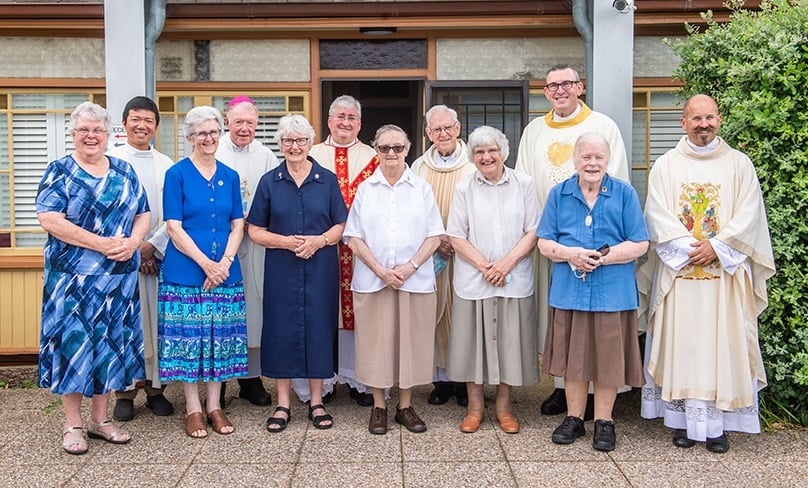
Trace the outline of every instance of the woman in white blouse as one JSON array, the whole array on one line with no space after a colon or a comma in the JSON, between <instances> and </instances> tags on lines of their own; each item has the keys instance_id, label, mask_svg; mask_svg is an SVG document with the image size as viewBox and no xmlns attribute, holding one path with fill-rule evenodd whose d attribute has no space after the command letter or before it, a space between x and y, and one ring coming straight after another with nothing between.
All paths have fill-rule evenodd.
<instances>
[{"instance_id":1,"label":"woman in white blouse","mask_svg":"<svg viewBox=\"0 0 808 488\"><path fill-rule=\"evenodd\" d=\"M540 212L531 177L504 166L509 150L507 137L494 127L477 127L469 136L467 146L476 171L462 180L455 188L446 231L456 251L452 318L447 375L451 381L467 382L469 397L467 413L460 426L460 430L467 433L477 432L485 416L483 384L496 385L496 417L500 427L505 433L517 433L520 427L511 409L511 387L537 383L539 378L537 361L538 349L533 267L531 253L537 242L535 233Z\"/></svg>"},{"instance_id":2,"label":"woman in white blouse","mask_svg":"<svg viewBox=\"0 0 808 488\"><path fill-rule=\"evenodd\" d=\"M386 125L377 130L373 144L381 164L373 174L359 186L347 220L344 238L355 255L352 285L355 315L355 366L356 380L371 387L374 400L369 429L372 434L385 434L387 430L387 413L384 390L399 383L399 404L396 409L395 420L412 432L423 432L427 427L411 406L411 387L432 382L436 301L432 256L439 244L439 237L444 234L442 220L430 185L411 171L405 161L410 145L406 132L394 125Z\"/></svg>"}]
</instances>

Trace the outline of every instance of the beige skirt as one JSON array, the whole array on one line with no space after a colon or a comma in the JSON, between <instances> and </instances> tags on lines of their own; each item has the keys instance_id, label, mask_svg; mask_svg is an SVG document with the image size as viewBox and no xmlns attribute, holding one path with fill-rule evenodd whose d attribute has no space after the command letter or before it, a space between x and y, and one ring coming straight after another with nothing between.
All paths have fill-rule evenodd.
<instances>
[{"instance_id":1,"label":"beige skirt","mask_svg":"<svg viewBox=\"0 0 808 488\"><path fill-rule=\"evenodd\" d=\"M437 301L435 293L421 294L385 288L375 293L353 293L355 319L355 364L356 380L371 387L388 388L398 383L400 388L406 389L431 382L434 371L435 326Z\"/></svg>"},{"instance_id":2,"label":"beige skirt","mask_svg":"<svg viewBox=\"0 0 808 488\"><path fill-rule=\"evenodd\" d=\"M476 300L466 300L453 295L452 326L450 337L447 376L452 381L497 385L501 383L516 386L539 383L538 363L538 333L536 319L536 304L533 296L525 298L508 298L498 297Z\"/></svg>"},{"instance_id":3,"label":"beige skirt","mask_svg":"<svg viewBox=\"0 0 808 488\"><path fill-rule=\"evenodd\" d=\"M614 312L591 312L564 310L551 308L551 322L548 328L543 358L543 367L549 374L571 380L598 383L605 386L618 388L627 385L637 387L643 386L644 382L637 332L637 310Z\"/></svg>"}]
</instances>

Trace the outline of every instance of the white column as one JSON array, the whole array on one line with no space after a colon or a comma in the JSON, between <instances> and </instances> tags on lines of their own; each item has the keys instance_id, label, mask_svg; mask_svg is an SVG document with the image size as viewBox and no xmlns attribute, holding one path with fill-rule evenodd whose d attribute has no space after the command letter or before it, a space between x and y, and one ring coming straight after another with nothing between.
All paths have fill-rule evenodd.
<instances>
[{"instance_id":1,"label":"white column","mask_svg":"<svg viewBox=\"0 0 808 488\"><path fill-rule=\"evenodd\" d=\"M145 38L144 7L143 0L104 0L106 94L107 108L111 115L114 127L110 145L125 142L125 134L122 130L121 121L122 111L127 101L133 97L146 94L145 79Z\"/></svg>"},{"instance_id":2,"label":"white column","mask_svg":"<svg viewBox=\"0 0 808 488\"><path fill-rule=\"evenodd\" d=\"M631 145L632 138L633 64L634 60L633 31L634 13L633 8L627 13L619 13L612 5L612 0L596 0L592 2L593 34L593 72L587 81L587 89L592 91L592 108L609 116L616 122L621 132L630 164L632 160Z\"/></svg>"}]
</instances>

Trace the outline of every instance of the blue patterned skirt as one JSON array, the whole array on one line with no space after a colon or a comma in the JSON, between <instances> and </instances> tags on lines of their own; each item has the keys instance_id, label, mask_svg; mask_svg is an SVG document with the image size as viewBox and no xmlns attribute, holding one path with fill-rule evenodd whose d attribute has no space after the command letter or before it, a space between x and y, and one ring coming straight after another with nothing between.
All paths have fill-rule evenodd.
<instances>
[{"instance_id":1,"label":"blue patterned skirt","mask_svg":"<svg viewBox=\"0 0 808 488\"><path fill-rule=\"evenodd\" d=\"M159 375L161 381L195 382L200 381L222 381L247 374L247 346L246 311L243 285L221 286L205 292L201 286L186 286L160 282L158 294L158 341Z\"/></svg>"},{"instance_id":2,"label":"blue patterned skirt","mask_svg":"<svg viewBox=\"0 0 808 488\"><path fill-rule=\"evenodd\" d=\"M44 277L44 289L41 324L39 363L39 386L50 388L52 392L60 395L80 393L86 397L124 389L136 380L145 378L144 353L138 286L138 273L94 275L81 275L46 270Z\"/></svg>"}]
</instances>

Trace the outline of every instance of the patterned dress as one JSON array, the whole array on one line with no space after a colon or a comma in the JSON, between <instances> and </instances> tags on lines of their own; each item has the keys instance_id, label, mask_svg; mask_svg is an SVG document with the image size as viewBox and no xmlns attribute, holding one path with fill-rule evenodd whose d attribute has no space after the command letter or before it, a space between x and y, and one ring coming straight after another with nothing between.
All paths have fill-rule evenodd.
<instances>
[{"instance_id":1,"label":"patterned dress","mask_svg":"<svg viewBox=\"0 0 808 488\"><path fill-rule=\"evenodd\" d=\"M222 381L247 374L247 341L245 297L239 258L235 255L228 280L207 292L203 288L205 273L192 259L177 249L173 242L169 242L161 274L158 295L158 340L159 374L161 381ZM164 219L182 221L182 227L200 249L213 261L222 261L229 235L231 221L243 218L241 195L238 173L217 161L215 174L209 179L204 178L188 157L170 167L166 174L163 196Z\"/></svg>"},{"instance_id":2,"label":"patterned dress","mask_svg":"<svg viewBox=\"0 0 808 488\"><path fill-rule=\"evenodd\" d=\"M39 361L39 385L61 395L81 392L86 397L122 389L145 376L138 284L139 252L126 262L109 260L99 252L66 243L50 235L44 249L44 282ZM100 236L130 236L135 216L149 211L146 195L134 171L127 162L109 156L110 167L107 176L95 177L83 170L70 155L50 163L40 183L36 201L37 213L56 212L65 214L67 221Z\"/></svg>"}]
</instances>

